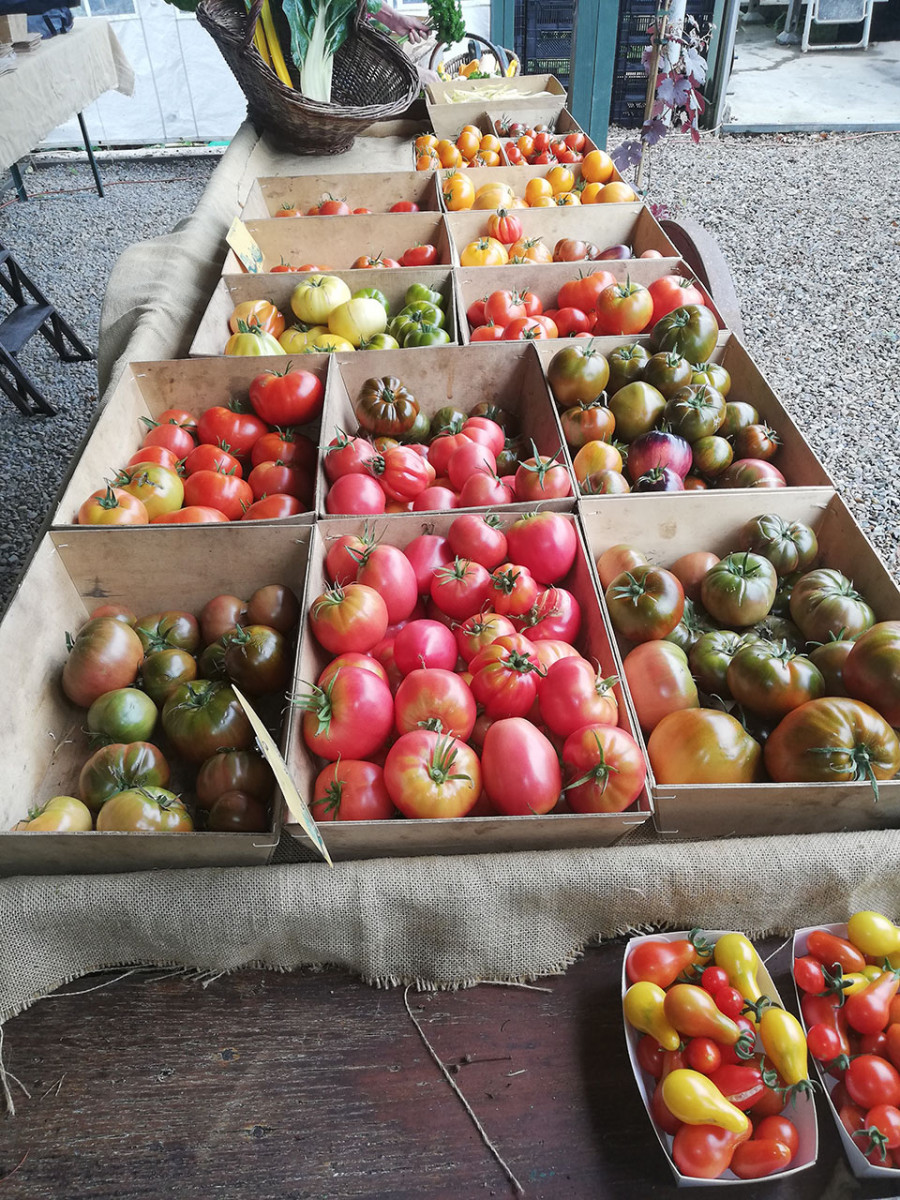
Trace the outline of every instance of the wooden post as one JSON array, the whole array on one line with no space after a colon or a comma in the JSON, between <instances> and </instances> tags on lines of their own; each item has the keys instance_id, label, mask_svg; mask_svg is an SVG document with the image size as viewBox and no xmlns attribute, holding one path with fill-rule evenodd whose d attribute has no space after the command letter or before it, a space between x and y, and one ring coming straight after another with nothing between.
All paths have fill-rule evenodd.
<instances>
[{"instance_id":1,"label":"wooden post","mask_svg":"<svg viewBox=\"0 0 900 1200\"><path fill-rule=\"evenodd\" d=\"M668 24L669 12L668 0L666 0L665 9L659 18L658 27L655 33L649 73L644 115L644 123L650 119L655 101L657 82L659 71L659 60L661 48L664 41ZM646 157L649 153L650 147L644 143L635 178L636 189L640 190L642 182ZM684 11L684 5L682 1L682 22Z\"/></svg>"}]
</instances>

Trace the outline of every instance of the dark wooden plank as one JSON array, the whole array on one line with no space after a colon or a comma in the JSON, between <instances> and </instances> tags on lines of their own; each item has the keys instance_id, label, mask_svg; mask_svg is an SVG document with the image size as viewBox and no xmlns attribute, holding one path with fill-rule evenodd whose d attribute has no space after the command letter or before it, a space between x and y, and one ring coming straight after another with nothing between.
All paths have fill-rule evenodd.
<instances>
[{"instance_id":1,"label":"dark wooden plank","mask_svg":"<svg viewBox=\"0 0 900 1200\"><path fill-rule=\"evenodd\" d=\"M295 1200L389 1197L399 1200L510 1196L512 1190L422 1043L404 1008L403 989L378 991L335 971L286 974L246 971L203 986L180 976L133 975L99 991L65 996L97 984L97 976L73 985L6 1024L5 1064L31 1091L31 1101L17 1092L17 1117L0 1123L1 1200L145 1198ZM631 1076L622 1033L619 1002L620 942L593 949L563 977L544 982L550 993L486 985L452 993L408 993L422 1028L529 1196L541 1200L641 1200L674 1195L673 1180L652 1135ZM897 1187L856 1184L848 1174L828 1116L820 1112L821 1153L818 1167L788 1181L742 1185L740 1200L804 1200L897 1195ZM775 980L788 994L783 950Z\"/></svg>"}]
</instances>

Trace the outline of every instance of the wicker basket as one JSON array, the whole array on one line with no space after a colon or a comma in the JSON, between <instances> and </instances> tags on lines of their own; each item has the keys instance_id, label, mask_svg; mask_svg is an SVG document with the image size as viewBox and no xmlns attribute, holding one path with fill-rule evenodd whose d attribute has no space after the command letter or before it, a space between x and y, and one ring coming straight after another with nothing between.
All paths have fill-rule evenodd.
<instances>
[{"instance_id":1,"label":"wicker basket","mask_svg":"<svg viewBox=\"0 0 900 1200\"><path fill-rule=\"evenodd\" d=\"M255 127L281 146L297 154L339 154L350 149L356 135L375 122L392 117L408 108L421 88L415 66L392 40L364 22L365 0L360 3L354 28L334 57L331 105L311 100L284 85L262 60L251 39L258 3L249 14L236 0L202 0L196 11L197 18L213 38L248 100L248 115ZM293 64L289 64L293 81L298 79Z\"/></svg>"}]
</instances>

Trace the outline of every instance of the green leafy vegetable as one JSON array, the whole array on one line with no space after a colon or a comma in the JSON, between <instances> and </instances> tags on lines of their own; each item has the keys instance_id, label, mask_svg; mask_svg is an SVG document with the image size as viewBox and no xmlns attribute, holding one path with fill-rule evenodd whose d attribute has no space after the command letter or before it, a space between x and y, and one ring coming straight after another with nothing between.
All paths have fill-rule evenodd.
<instances>
[{"instance_id":1,"label":"green leafy vegetable","mask_svg":"<svg viewBox=\"0 0 900 1200\"><path fill-rule=\"evenodd\" d=\"M291 56L299 72L301 93L309 99L326 103L331 103L333 62L334 55L349 35L356 8L356 0L282 0L282 7L291 31Z\"/></svg>"},{"instance_id":2,"label":"green leafy vegetable","mask_svg":"<svg viewBox=\"0 0 900 1200\"><path fill-rule=\"evenodd\" d=\"M451 45L462 40L465 36L466 30L461 9L460 0L429 0L429 22L436 33L439 44Z\"/></svg>"}]
</instances>

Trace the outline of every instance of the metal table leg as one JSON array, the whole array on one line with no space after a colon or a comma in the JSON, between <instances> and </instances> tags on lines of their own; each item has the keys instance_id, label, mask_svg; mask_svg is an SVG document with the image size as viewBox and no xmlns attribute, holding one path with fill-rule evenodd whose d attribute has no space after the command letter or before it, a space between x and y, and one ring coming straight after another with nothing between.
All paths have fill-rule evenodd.
<instances>
[{"instance_id":1,"label":"metal table leg","mask_svg":"<svg viewBox=\"0 0 900 1200\"><path fill-rule=\"evenodd\" d=\"M28 197L22 177L17 162L10 165L10 171L18 197L19 201L26 201Z\"/></svg>"},{"instance_id":2,"label":"metal table leg","mask_svg":"<svg viewBox=\"0 0 900 1200\"><path fill-rule=\"evenodd\" d=\"M784 30L776 36L775 42L780 45L798 45L802 41L798 31L801 9L801 0L789 0Z\"/></svg>"},{"instance_id":3,"label":"metal table leg","mask_svg":"<svg viewBox=\"0 0 900 1200\"><path fill-rule=\"evenodd\" d=\"M93 174L98 194L101 198L105 195L98 167L90 142L82 112L78 112L77 117L80 127L85 147Z\"/></svg>"}]
</instances>

